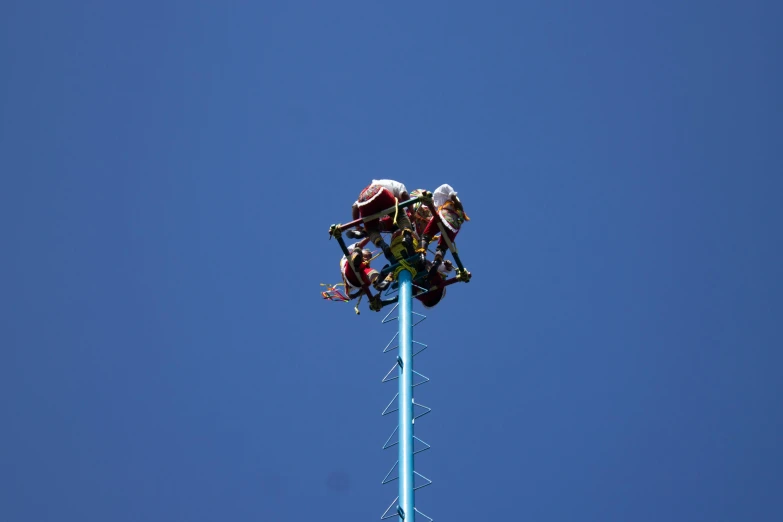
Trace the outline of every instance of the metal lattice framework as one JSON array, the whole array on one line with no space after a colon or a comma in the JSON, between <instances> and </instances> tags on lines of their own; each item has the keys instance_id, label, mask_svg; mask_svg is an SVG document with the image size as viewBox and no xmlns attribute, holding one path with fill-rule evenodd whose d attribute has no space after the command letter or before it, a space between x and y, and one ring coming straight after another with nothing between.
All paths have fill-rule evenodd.
<instances>
[{"instance_id":1,"label":"metal lattice framework","mask_svg":"<svg viewBox=\"0 0 783 522\"><path fill-rule=\"evenodd\" d=\"M398 423L394 430L383 445L383 451L398 446L398 459L383 479L382 484L399 481L399 494L381 516L382 520L397 516L401 521L414 522L417 514L430 521L434 520L415 507L415 492L432 484L432 480L414 470L414 456L430 449L430 445L414 434L415 420L431 412L431 408L414 400L414 389L430 381L429 378L414 369L414 358L427 349L427 344L412 340L412 329L427 317L412 310L411 303L412 284L410 274L405 270L399 279L399 301L384 318L382 324L398 321L398 331L387 344L382 353L398 351L395 363L382 379L382 383L398 381L398 391L383 411L382 417L398 411ZM396 309L398 316L392 317ZM392 477L396 469L398 476ZM392 442L396 434L397 440Z\"/></svg>"}]
</instances>

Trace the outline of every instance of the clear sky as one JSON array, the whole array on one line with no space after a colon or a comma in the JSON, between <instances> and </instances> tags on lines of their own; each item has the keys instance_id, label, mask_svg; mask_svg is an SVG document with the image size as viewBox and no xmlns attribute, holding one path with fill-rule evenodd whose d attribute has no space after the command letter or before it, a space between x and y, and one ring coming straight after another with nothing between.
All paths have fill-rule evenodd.
<instances>
[{"instance_id":1,"label":"clear sky","mask_svg":"<svg viewBox=\"0 0 783 522\"><path fill-rule=\"evenodd\" d=\"M2 522L102 522L378 520L397 489L379 484L397 456L380 450L395 421L379 415L396 390L380 381L394 360L381 352L394 331L379 314L320 299L321 283L338 282L339 248L326 234L330 224L350 220L350 204L371 178L396 178L412 190L449 183L458 190L470 217L457 242L473 281L454 286L413 335L430 346L416 366L432 379L416 396L434 410L417 424L417 434L433 445L415 464L435 485L418 492L417 507L437 520L563 522L780 521L783 459L781 252L783 165L781 2L740 1L294 2L10 1L0 8L0 494Z\"/></svg>"}]
</instances>

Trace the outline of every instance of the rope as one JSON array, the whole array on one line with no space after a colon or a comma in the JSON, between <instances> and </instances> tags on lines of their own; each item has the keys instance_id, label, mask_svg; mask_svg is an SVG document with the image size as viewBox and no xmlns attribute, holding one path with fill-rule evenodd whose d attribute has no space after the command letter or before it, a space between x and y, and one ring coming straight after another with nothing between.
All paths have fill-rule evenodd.
<instances>
[{"instance_id":1,"label":"rope","mask_svg":"<svg viewBox=\"0 0 783 522\"><path fill-rule=\"evenodd\" d=\"M408 270L411 274L412 279L415 279L417 273L416 269L412 266L404 259L398 259L399 266L395 270L393 275L394 279L397 279L399 273L403 270Z\"/></svg>"}]
</instances>

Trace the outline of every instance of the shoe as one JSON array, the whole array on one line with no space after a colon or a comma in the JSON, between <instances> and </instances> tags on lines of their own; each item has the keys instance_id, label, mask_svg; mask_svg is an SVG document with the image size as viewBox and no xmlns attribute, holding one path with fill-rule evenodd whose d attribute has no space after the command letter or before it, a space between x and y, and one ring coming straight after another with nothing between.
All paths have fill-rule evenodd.
<instances>
[{"instance_id":1,"label":"shoe","mask_svg":"<svg viewBox=\"0 0 783 522\"><path fill-rule=\"evenodd\" d=\"M367 236L367 232L365 230L361 229L351 229L346 232L346 236L351 239L361 239Z\"/></svg>"},{"instance_id":2,"label":"shoe","mask_svg":"<svg viewBox=\"0 0 783 522\"><path fill-rule=\"evenodd\" d=\"M375 287L378 291L382 291L386 289L388 287L392 280L391 276L387 276L382 280L375 285Z\"/></svg>"},{"instance_id":3,"label":"shoe","mask_svg":"<svg viewBox=\"0 0 783 522\"><path fill-rule=\"evenodd\" d=\"M388 244L384 243L386 242L381 242L380 244L376 245L381 247L385 257L389 260L392 264L397 262L397 260Z\"/></svg>"},{"instance_id":4,"label":"shoe","mask_svg":"<svg viewBox=\"0 0 783 522\"><path fill-rule=\"evenodd\" d=\"M435 261L433 262L431 267L428 273L428 277L431 278L435 276L438 272L438 269L442 261L442 260L436 257Z\"/></svg>"},{"instance_id":5,"label":"shoe","mask_svg":"<svg viewBox=\"0 0 783 522\"><path fill-rule=\"evenodd\" d=\"M411 233L408 231L406 231L401 241L401 243L405 249L405 258L407 259L413 256L415 253L413 246L413 239Z\"/></svg>"}]
</instances>

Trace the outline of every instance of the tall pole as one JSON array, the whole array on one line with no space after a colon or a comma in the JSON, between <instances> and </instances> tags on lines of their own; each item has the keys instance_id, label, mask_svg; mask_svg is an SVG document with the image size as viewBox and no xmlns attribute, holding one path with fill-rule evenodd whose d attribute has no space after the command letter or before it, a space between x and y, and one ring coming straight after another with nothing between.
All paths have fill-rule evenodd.
<instances>
[{"instance_id":1,"label":"tall pole","mask_svg":"<svg viewBox=\"0 0 783 522\"><path fill-rule=\"evenodd\" d=\"M398 364L399 386L399 485L399 500L398 509L399 519L408 522L415 522L414 499L414 468L413 445L414 430L413 419L413 367L412 340L412 276L408 270L403 270L398 274L399 296L398 316L399 328L399 358Z\"/></svg>"}]
</instances>

